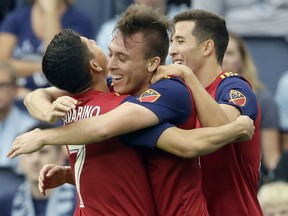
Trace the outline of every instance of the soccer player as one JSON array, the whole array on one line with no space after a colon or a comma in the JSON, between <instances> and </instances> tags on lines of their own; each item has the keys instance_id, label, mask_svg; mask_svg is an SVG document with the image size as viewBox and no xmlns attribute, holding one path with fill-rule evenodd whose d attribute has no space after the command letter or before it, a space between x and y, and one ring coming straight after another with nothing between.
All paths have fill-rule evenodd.
<instances>
[{"instance_id":1,"label":"soccer player","mask_svg":"<svg viewBox=\"0 0 288 216\"><path fill-rule=\"evenodd\" d=\"M167 121L177 124L189 123L185 128L193 128L195 115L190 92L182 82L176 78L164 79L149 87L152 76L159 64L164 64L169 44L167 29L155 11L142 6L131 6L118 22L117 29L115 36L110 46L110 58L108 64L113 80L115 90L122 93L131 92L135 97L128 97L124 103L114 110L105 114L76 122L65 127L46 131L34 131L39 139L29 140L29 148L39 144L52 144L55 140L59 144L66 144L81 145L102 140L107 138ZM198 158L183 159L158 150L150 152L146 155L150 182L157 208L157 215L207 215L206 205L201 192L201 176ZM147 138L141 140L141 144L154 147L157 140L156 138L162 131L154 128L151 135L147 136L147 131L140 131L136 134L130 134L129 139L143 137L143 132ZM63 118L69 122L82 117L73 109ZM61 77L57 69L53 76L46 75L49 81L59 87L57 75ZM17 144L11 153L16 150L12 156L17 154ZM60 86L65 90L69 90L68 86ZM174 148L179 147L174 143ZM53 74L53 70L48 72ZM227 140L223 136L220 138Z\"/></svg>"},{"instance_id":2,"label":"soccer player","mask_svg":"<svg viewBox=\"0 0 288 216\"><path fill-rule=\"evenodd\" d=\"M144 165L141 155L136 150L120 144L119 139L110 139L95 145L89 145L67 146L70 163L72 168L73 178L72 182L76 185L78 198L78 204L74 215L132 215L155 215L155 209L152 195ZM101 48L95 45L95 42L79 36L70 30L64 30L53 38L43 58L43 70L51 84L56 84L73 94L75 99L79 102L76 109L66 115L64 122L65 125L95 115L100 115L116 107L127 97L126 95L120 96L114 93L110 93L106 82L107 72L107 60Z\"/></svg>"},{"instance_id":3,"label":"soccer player","mask_svg":"<svg viewBox=\"0 0 288 216\"><path fill-rule=\"evenodd\" d=\"M225 22L223 19L216 15L202 10L191 10L179 14L174 17L175 31L171 41L170 54L174 63L182 64L187 66L195 73L178 74L179 68L172 72L172 67L167 68L167 74L177 74L183 77L186 83L191 88L196 106L197 113L202 127L222 125L235 120L240 115L247 115L255 121L255 133L251 141L245 142L232 143L211 154L204 156L200 158L203 181L203 190L208 206L209 214L214 216L247 215L262 215L261 209L257 198L257 194L259 175L260 159L261 155L260 150L260 113L256 99L256 97L248 83L240 76L231 72L224 72L221 66L228 43L229 37ZM165 69L165 65L160 67L159 72ZM190 70L182 70L186 73ZM201 127L198 122L197 127Z\"/></svg>"}]
</instances>

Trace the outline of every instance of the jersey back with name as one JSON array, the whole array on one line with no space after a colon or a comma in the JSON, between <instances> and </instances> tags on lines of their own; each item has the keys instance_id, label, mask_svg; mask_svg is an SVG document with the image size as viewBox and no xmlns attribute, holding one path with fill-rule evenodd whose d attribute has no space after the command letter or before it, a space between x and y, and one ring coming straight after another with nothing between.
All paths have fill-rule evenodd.
<instances>
[{"instance_id":1,"label":"jersey back with name","mask_svg":"<svg viewBox=\"0 0 288 216\"><path fill-rule=\"evenodd\" d=\"M72 168L78 193L79 203L75 211L75 215L87 215L91 216L100 215L129 215L133 216L138 215L155 215L153 199L149 185L146 170L144 167L142 156L137 151L122 144L115 138L106 141L87 145L68 145L70 163ZM63 117L64 124L69 124L82 119L103 114L118 106L126 96L120 96L114 93L104 93L97 91L90 91L73 97L79 101L76 108L72 110Z\"/></svg>"}]
</instances>

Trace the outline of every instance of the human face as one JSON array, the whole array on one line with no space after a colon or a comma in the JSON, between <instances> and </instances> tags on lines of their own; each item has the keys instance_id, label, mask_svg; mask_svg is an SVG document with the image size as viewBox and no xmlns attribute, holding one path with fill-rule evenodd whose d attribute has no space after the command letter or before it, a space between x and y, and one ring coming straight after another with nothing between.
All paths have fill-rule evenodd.
<instances>
[{"instance_id":1,"label":"human face","mask_svg":"<svg viewBox=\"0 0 288 216\"><path fill-rule=\"evenodd\" d=\"M140 95L150 86L150 82L153 74L148 71L149 63L149 59L144 58L145 43L143 39L143 33L137 33L133 35L126 38L126 43L128 44L128 48L124 43L124 38L119 32L111 42L109 46L109 50L108 69L112 77L112 81L114 85L115 92L122 94Z\"/></svg>"},{"instance_id":2,"label":"human face","mask_svg":"<svg viewBox=\"0 0 288 216\"><path fill-rule=\"evenodd\" d=\"M107 60L105 55L101 47L98 46L94 40L89 39L85 37L81 37L81 41L85 43L86 43L87 46L89 50L92 54L94 56L92 60L96 62L98 66L102 68L105 72L106 76L107 74Z\"/></svg>"},{"instance_id":3,"label":"human face","mask_svg":"<svg viewBox=\"0 0 288 216\"><path fill-rule=\"evenodd\" d=\"M54 146L49 145L45 146L41 149L40 150L30 154L25 154L21 155L20 160L20 165L24 173L24 174L28 181L32 183L37 185L38 183L38 179L39 173L43 166L47 164L52 164L50 163L56 164L63 165L65 161L65 155L64 151L59 149L55 146Z\"/></svg>"},{"instance_id":4,"label":"human face","mask_svg":"<svg viewBox=\"0 0 288 216\"><path fill-rule=\"evenodd\" d=\"M239 47L236 40L230 37L227 49L224 56L223 63L223 70L225 71L229 71L239 73L241 73L242 69L243 61L240 51Z\"/></svg>"},{"instance_id":5,"label":"human face","mask_svg":"<svg viewBox=\"0 0 288 216\"><path fill-rule=\"evenodd\" d=\"M202 44L198 44L197 41L196 37L192 35L192 32L195 27L195 26L194 22L188 21L180 21L182 22L177 22L175 25L175 32L173 36L172 37L170 46L169 51L169 55L171 56L173 63L183 64L187 66L195 72L193 73L197 73L198 68L201 67L202 62L203 58L203 54L202 50L203 50Z\"/></svg>"},{"instance_id":6,"label":"human face","mask_svg":"<svg viewBox=\"0 0 288 216\"><path fill-rule=\"evenodd\" d=\"M262 209L263 211L264 216L288 216L288 203L280 203L276 205L273 205L267 206Z\"/></svg>"},{"instance_id":7,"label":"human face","mask_svg":"<svg viewBox=\"0 0 288 216\"><path fill-rule=\"evenodd\" d=\"M1 69L0 67L0 112L5 111L11 108L14 102L16 95L17 91L17 87L12 82L12 81L11 77L6 69Z\"/></svg>"}]
</instances>

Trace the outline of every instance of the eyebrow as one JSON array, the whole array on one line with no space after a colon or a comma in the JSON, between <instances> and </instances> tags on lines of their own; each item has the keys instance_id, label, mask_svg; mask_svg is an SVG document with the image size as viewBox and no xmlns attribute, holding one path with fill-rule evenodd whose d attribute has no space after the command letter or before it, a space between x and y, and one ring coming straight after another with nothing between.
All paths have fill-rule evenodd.
<instances>
[{"instance_id":1,"label":"eyebrow","mask_svg":"<svg viewBox=\"0 0 288 216\"><path fill-rule=\"evenodd\" d=\"M118 55L122 55L126 57L128 56L128 55L122 52L116 51L118 52L112 52L111 48L109 46L108 48L109 52L114 54L115 55L120 56Z\"/></svg>"},{"instance_id":2,"label":"eyebrow","mask_svg":"<svg viewBox=\"0 0 288 216\"><path fill-rule=\"evenodd\" d=\"M178 36L180 35L173 37L176 39L185 39L185 37L183 36Z\"/></svg>"}]
</instances>

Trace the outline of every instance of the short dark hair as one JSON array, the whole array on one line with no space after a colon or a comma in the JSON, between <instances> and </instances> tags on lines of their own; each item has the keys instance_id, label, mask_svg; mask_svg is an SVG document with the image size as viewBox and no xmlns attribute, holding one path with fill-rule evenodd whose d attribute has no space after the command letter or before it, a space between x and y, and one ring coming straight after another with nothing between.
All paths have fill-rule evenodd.
<instances>
[{"instance_id":1,"label":"short dark hair","mask_svg":"<svg viewBox=\"0 0 288 216\"><path fill-rule=\"evenodd\" d=\"M175 25L177 22L186 21L190 21L195 22L195 28L191 34L196 37L198 43L201 43L209 39L213 40L215 44L216 56L218 64L222 65L223 58L227 48L229 40L229 34L227 29L225 20L219 16L213 13L203 10L197 9L192 10L188 10L180 13L173 17L173 21Z\"/></svg>"},{"instance_id":2,"label":"short dark hair","mask_svg":"<svg viewBox=\"0 0 288 216\"><path fill-rule=\"evenodd\" d=\"M42 69L48 81L53 85L63 90L65 90L73 94L78 93L88 88L92 83L92 77L90 73L90 66L89 62L92 56L86 44L82 42L80 37L77 33L72 30L66 29L55 35L51 42L48 46L43 58L42 63Z\"/></svg>"},{"instance_id":3,"label":"short dark hair","mask_svg":"<svg viewBox=\"0 0 288 216\"><path fill-rule=\"evenodd\" d=\"M168 55L169 43L169 33L172 29L172 24L165 15L160 15L157 11L150 7L142 4L133 4L128 7L126 11L122 13L113 31L114 35L119 32L123 35L124 39L133 35L137 33L143 33L146 46L144 55L146 59L157 56L159 56L161 60L161 64L165 64L166 56ZM128 45L124 40L125 46L129 48L129 43Z\"/></svg>"}]
</instances>

